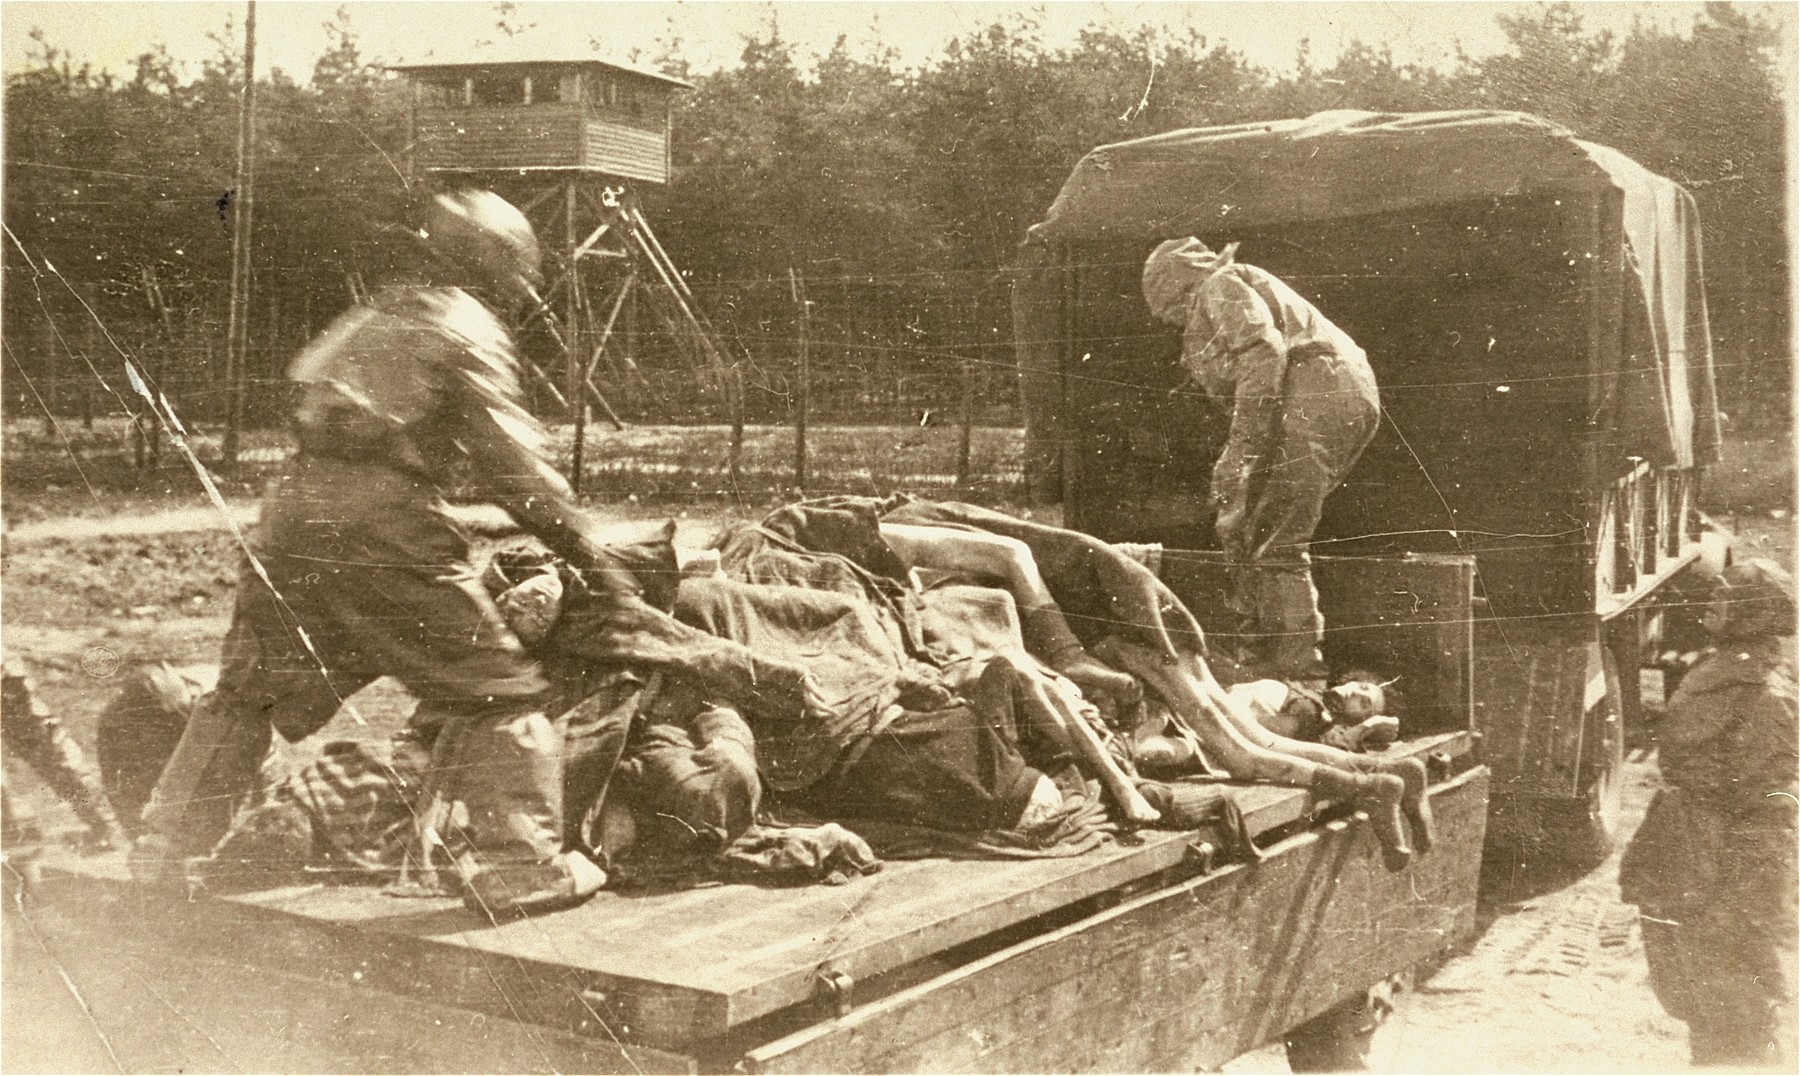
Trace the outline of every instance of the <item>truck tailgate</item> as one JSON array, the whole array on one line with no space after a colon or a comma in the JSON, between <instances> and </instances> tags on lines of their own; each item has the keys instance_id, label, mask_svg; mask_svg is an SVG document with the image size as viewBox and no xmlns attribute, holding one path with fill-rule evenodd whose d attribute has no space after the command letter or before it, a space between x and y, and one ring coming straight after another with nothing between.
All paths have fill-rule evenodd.
<instances>
[{"instance_id":1,"label":"truck tailgate","mask_svg":"<svg viewBox=\"0 0 1800 1076\"><path fill-rule=\"evenodd\" d=\"M1280 841L1259 864L1237 864L1147 893L750 1052L742 1067L752 1072L1068 1072L1209 1071L1370 985L1444 951L1472 932L1489 780L1485 767L1474 767L1435 789L1439 844L1403 871L1387 870L1366 821L1335 820Z\"/></svg>"}]
</instances>

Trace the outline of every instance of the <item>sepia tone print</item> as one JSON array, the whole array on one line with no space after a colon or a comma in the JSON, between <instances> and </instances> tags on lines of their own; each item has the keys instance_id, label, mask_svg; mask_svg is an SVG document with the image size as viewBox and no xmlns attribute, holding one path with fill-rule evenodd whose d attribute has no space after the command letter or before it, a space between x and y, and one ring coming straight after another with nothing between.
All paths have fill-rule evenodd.
<instances>
[{"instance_id":1,"label":"sepia tone print","mask_svg":"<svg viewBox=\"0 0 1800 1076\"><path fill-rule=\"evenodd\" d=\"M18 1072L1328 1072L1791 1071L1796 1061L1796 753L1792 245L1796 24L1791 5L1520 3L45 3L4 3L3 539L4 933L0 1068Z\"/></svg>"}]
</instances>

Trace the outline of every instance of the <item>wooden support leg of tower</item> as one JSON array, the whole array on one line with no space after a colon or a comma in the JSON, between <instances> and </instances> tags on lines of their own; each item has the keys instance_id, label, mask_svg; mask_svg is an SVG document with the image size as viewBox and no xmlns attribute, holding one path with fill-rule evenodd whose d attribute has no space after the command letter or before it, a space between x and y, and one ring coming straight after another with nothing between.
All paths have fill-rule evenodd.
<instances>
[{"instance_id":1,"label":"wooden support leg of tower","mask_svg":"<svg viewBox=\"0 0 1800 1076\"><path fill-rule=\"evenodd\" d=\"M605 415L616 431L624 431L625 425L593 380L593 376L611 338L618 318L635 280L635 270L632 270L619 288L600 334L600 340L583 362L581 369L581 378L587 392Z\"/></svg>"},{"instance_id":2,"label":"wooden support leg of tower","mask_svg":"<svg viewBox=\"0 0 1800 1076\"><path fill-rule=\"evenodd\" d=\"M568 407L567 401L553 379L536 364L527 358L521 364L527 373L542 385L556 403L558 407L566 411Z\"/></svg>"},{"instance_id":3,"label":"wooden support leg of tower","mask_svg":"<svg viewBox=\"0 0 1800 1076\"><path fill-rule=\"evenodd\" d=\"M691 295L676 269L649 232L641 214L631 214L632 226L628 232L675 300L678 307L696 335L708 359L724 368L723 350L716 340L710 326L698 312Z\"/></svg>"},{"instance_id":4,"label":"wooden support leg of tower","mask_svg":"<svg viewBox=\"0 0 1800 1076\"><path fill-rule=\"evenodd\" d=\"M621 432L625 430L626 425L591 379L586 380L586 388L593 401L601 410L615 430Z\"/></svg>"},{"instance_id":5,"label":"wooden support leg of tower","mask_svg":"<svg viewBox=\"0 0 1800 1076\"><path fill-rule=\"evenodd\" d=\"M579 247L577 225L580 191L578 181L572 179L565 181L564 271L566 275L568 312L565 322L565 358L569 407L573 427L570 472L570 486L579 495L583 482L585 428L587 411L581 329L583 293L578 255Z\"/></svg>"},{"instance_id":6,"label":"wooden support leg of tower","mask_svg":"<svg viewBox=\"0 0 1800 1076\"><path fill-rule=\"evenodd\" d=\"M691 329L705 359L719 374L730 410L732 431L728 451L728 467L734 490L741 489L741 465L744 431L743 394L741 372L725 361L722 348L717 344L711 329L697 313L686 297L686 289L666 255L642 229L634 224L628 233L659 277Z\"/></svg>"},{"instance_id":7,"label":"wooden support leg of tower","mask_svg":"<svg viewBox=\"0 0 1800 1076\"><path fill-rule=\"evenodd\" d=\"M608 205L605 200L595 199L596 209L619 224L628 244L650 269L653 277L673 300L683 322L701 346L698 353L720 373L725 367L723 351L712 329L694 302L693 297L672 261L656 239L641 211L622 203Z\"/></svg>"}]
</instances>

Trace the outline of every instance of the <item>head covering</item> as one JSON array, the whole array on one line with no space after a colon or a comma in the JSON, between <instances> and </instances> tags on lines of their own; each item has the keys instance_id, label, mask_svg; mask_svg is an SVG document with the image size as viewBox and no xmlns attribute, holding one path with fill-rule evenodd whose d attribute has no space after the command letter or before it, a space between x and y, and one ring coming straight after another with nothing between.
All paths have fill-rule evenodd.
<instances>
[{"instance_id":1,"label":"head covering","mask_svg":"<svg viewBox=\"0 0 1800 1076\"><path fill-rule=\"evenodd\" d=\"M1724 608L1724 625L1715 629L1714 635L1726 639L1746 639L1794 635L1796 628L1796 609L1793 578L1772 560L1754 559L1734 564L1725 569L1710 600L1712 605Z\"/></svg>"},{"instance_id":2,"label":"head covering","mask_svg":"<svg viewBox=\"0 0 1800 1076\"><path fill-rule=\"evenodd\" d=\"M512 302L534 295L542 281L540 248L530 223L521 211L491 190L468 189L437 194L429 203L420 235L434 256L457 270L468 286L491 290L495 296Z\"/></svg>"},{"instance_id":3,"label":"head covering","mask_svg":"<svg viewBox=\"0 0 1800 1076\"><path fill-rule=\"evenodd\" d=\"M1143 293L1152 315L1165 323L1186 326L1189 297L1192 287L1233 263L1238 243L1228 244L1222 252L1215 252L1203 241L1191 236L1165 241L1158 245L1145 261L1142 278Z\"/></svg>"}]
</instances>

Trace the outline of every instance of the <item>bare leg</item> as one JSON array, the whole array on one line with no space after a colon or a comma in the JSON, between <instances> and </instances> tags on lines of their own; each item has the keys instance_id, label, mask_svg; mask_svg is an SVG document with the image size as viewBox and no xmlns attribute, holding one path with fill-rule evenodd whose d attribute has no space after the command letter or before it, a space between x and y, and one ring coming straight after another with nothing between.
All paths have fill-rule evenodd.
<instances>
[{"instance_id":1,"label":"bare leg","mask_svg":"<svg viewBox=\"0 0 1800 1076\"><path fill-rule=\"evenodd\" d=\"M1404 778L1394 774L1365 772L1348 761L1356 757L1329 749L1331 756L1287 750L1282 741L1240 710L1197 658L1190 663L1169 663L1152 651L1112 637L1100 645L1101 654L1144 680L1196 734L1205 752L1232 776L1309 788L1332 798L1348 798L1367 805L1378 837L1395 854L1411 854L1400 809L1407 790Z\"/></svg>"},{"instance_id":2,"label":"bare leg","mask_svg":"<svg viewBox=\"0 0 1800 1076\"><path fill-rule=\"evenodd\" d=\"M984 674L984 680L998 664L1004 666L1020 721L1037 726L1048 726L1048 741L1070 745L1081 770L1098 781L1129 823L1137 826L1148 825L1161 819L1160 813L1146 801L1106 749L1084 716L1077 712L1059 692L1050 688L1038 674L1013 664L1004 657L995 660Z\"/></svg>"},{"instance_id":3,"label":"bare leg","mask_svg":"<svg viewBox=\"0 0 1800 1076\"><path fill-rule=\"evenodd\" d=\"M880 533L894 551L911 566L1001 579L1018 604L1025 648L1078 685L1087 697L1107 696L1124 706L1136 701L1139 689L1133 678L1106 665L1085 650L1055 602L1027 544L1015 538L963 528L883 522Z\"/></svg>"},{"instance_id":4,"label":"bare leg","mask_svg":"<svg viewBox=\"0 0 1800 1076\"><path fill-rule=\"evenodd\" d=\"M1400 778L1405 786L1401 807L1411 830L1413 844L1419 852L1429 851L1434 842L1434 823L1426 793L1429 780L1424 762L1416 758L1392 759L1343 751L1325 744L1290 739L1268 732L1268 747L1322 764L1364 773L1387 774Z\"/></svg>"},{"instance_id":5,"label":"bare leg","mask_svg":"<svg viewBox=\"0 0 1800 1076\"><path fill-rule=\"evenodd\" d=\"M1219 709L1227 720L1241 727L1252 742L1273 751L1289 754L1324 765L1361 773L1385 774L1399 777L1405 786L1401 807L1411 830L1413 846L1421 853L1429 850L1435 841L1434 823L1426 792L1430 781L1424 762L1415 758L1392 759L1345 751L1325 744L1288 738L1271 731L1236 706L1198 656L1188 655L1189 674L1219 701Z\"/></svg>"}]
</instances>

